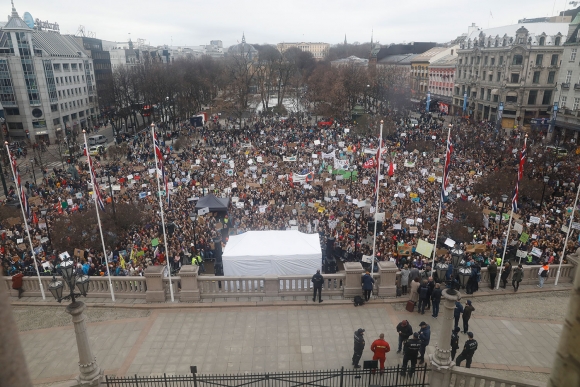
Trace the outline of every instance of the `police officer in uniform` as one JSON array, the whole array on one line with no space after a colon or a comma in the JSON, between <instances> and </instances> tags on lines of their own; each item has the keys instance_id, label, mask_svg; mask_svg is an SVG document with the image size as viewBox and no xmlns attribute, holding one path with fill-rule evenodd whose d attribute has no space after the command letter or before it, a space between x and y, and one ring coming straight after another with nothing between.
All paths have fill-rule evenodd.
<instances>
[{"instance_id":1,"label":"police officer in uniform","mask_svg":"<svg viewBox=\"0 0 580 387\"><path fill-rule=\"evenodd\" d=\"M199 266L200 273L204 273L205 271L205 270L202 257L201 256L198 252L196 252L195 255L192 260L192 264Z\"/></svg>"},{"instance_id":2,"label":"police officer in uniform","mask_svg":"<svg viewBox=\"0 0 580 387\"><path fill-rule=\"evenodd\" d=\"M360 368L359 362L363 352L365 345L365 341L363 335L366 330L360 328L354 332L354 353L352 359L352 365L356 368Z\"/></svg>"},{"instance_id":3,"label":"police officer in uniform","mask_svg":"<svg viewBox=\"0 0 580 387\"><path fill-rule=\"evenodd\" d=\"M455 359L456 352L459 347L459 337L458 333L460 332L461 328L457 327L453 330L451 337L451 360Z\"/></svg>"},{"instance_id":4,"label":"police officer in uniform","mask_svg":"<svg viewBox=\"0 0 580 387\"><path fill-rule=\"evenodd\" d=\"M321 293L324 280L323 276L320 274L320 270L317 270L316 274L312 277L311 281L313 284L313 292L314 290L313 297L313 301L317 300L316 299L317 291L318 293L318 297L319 303L324 302L321 298Z\"/></svg>"},{"instance_id":5,"label":"police officer in uniform","mask_svg":"<svg viewBox=\"0 0 580 387\"><path fill-rule=\"evenodd\" d=\"M404 349L403 364L401 370L401 376L404 377L406 376L407 364L410 360L411 366L407 375L410 377L414 374L417 361L417 357L421 348L421 342L419 339L419 332L414 332L412 338L406 341L404 345Z\"/></svg>"},{"instance_id":6,"label":"police officer in uniform","mask_svg":"<svg viewBox=\"0 0 580 387\"><path fill-rule=\"evenodd\" d=\"M460 366L461 361L466 360L466 368L470 368L472 361L473 356L478 346L477 341L472 337L474 336L472 332L467 332L468 339L465 343L462 353L457 357L456 366Z\"/></svg>"}]
</instances>

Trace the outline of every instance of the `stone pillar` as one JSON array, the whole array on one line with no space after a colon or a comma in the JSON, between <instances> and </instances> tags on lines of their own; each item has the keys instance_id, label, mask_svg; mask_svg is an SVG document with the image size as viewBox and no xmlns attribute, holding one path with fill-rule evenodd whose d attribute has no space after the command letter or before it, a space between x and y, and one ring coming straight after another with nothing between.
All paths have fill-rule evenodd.
<instances>
[{"instance_id":1,"label":"stone pillar","mask_svg":"<svg viewBox=\"0 0 580 387\"><path fill-rule=\"evenodd\" d=\"M163 274L164 266L150 266L145 270L144 275L146 279L146 284L147 288L146 295L146 302L165 302L166 300L165 290L163 284Z\"/></svg>"},{"instance_id":2,"label":"stone pillar","mask_svg":"<svg viewBox=\"0 0 580 387\"><path fill-rule=\"evenodd\" d=\"M196 302L200 301L200 291L198 285L198 275L199 267L196 265L186 265L181 268L179 274L181 279L181 283L180 302Z\"/></svg>"},{"instance_id":3,"label":"stone pillar","mask_svg":"<svg viewBox=\"0 0 580 387\"><path fill-rule=\"evenodd\" d=\"M265 296L268 297L277 297L279 293L280 287L280 285L279 280L277 276L268 275L267 277L266 275L264 282L264 286Z\"/></svg>"},{"instance_id":4,"label":"stone pillar","mask_svg":"<svg viewBox=\"0 0 580 387\"><path fill-rule=\"evenodd\" d=\"M386 261L380 261L378 262L380 277L380 281L378 289L378 296L382 298L391 297L396 297L396 278L398 269L394 262Z\"/></svg>"},{"instance_id":5,"label":"stone pillar","mask_svg":"<svg viewBox=\"0 0 580 387\"><path fill-rule=\"evenodd\" d=\"M86 307L82 301L78 301L67 306L65 311L71 315L74 326L77 346L79 357L79 363L80 375L76 378L77 386L81 387L95 386L99 385L103 376L103 372L97 363L96 359L93 355L90 347L88 334L86 328L84 311Z\"/></svg>"},{"instance_id":6,"label":"stone pillar","mask_svg":"<svg viewBox=\"0 0 580 387\"><path fill-rule=\"evenodd\" d=\"M451 359L451 336L453 327L455 302L461 299L461 294L454 290L448 289L444 289L442 293L443 299L443 306L442 304L443 315L441 320L442 324L439 334L439 341L436 345L436 349L434 354L429 356L432 369L430 379L430 386L435 387L442 387L450 385L451 371L455 363Z\"/></svg>"},{"instance_id":7,"label":"stone pillar","mask_svg":"<svg viewBox=\"0 0 580 387\"><path fill-rule=\"evenodd\" d=\"M360 262L345 262L344 266L346 273L346 278L344 287L344 291L343 298L353 298L358 295L358 296L362 296L362 286L361 281L362 275L364 271L362 266Z\"/></svg>"},{"instance_id":8,"label":"stone pillar","mask_svg":"<svg viewBox=\"0 0 580 387\"><path fill-rule=\"evenodd\" d=\"M548 384L548 387L570 386L580 386L580 270L577 269L575 275L571 297L569 301L568 309L555 358L554 363Z\"/></svg>"}]
</instances>

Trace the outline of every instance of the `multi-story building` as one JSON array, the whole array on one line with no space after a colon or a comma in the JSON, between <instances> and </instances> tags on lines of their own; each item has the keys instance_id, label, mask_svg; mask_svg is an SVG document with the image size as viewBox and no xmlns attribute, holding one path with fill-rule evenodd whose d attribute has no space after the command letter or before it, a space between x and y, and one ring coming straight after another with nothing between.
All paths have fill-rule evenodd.
<instances>
[{"instance_id":1,"label":"multi-story building","mask_svg":"<svg viewBox=\"0 0 580 387\"><path fill-rule=\"evenodd\" d=\"M5 110L9 136L13 138L29 138L31 142L43 141L52 142L65 131L79 133L81 129L91 126L97 114L94 72L92 59L85 53L74 37L62 35L58 32L56 22L52 31L47 31L48 23L38 26L30 26L26 24L13 7L7 23L0 28L0 101Z\"/></svg>"},{"instance_id":2,"label":"multi-story building","mask_svg":"<svg viewBox=\"0 0 580 387\"><path fill-rule=\"evenodd\" d=\"M430 64L448 55L457 56L456 52L459 46L455 45L450 47L434 47L425 52L414 57L411 62L411 90L415 98L424 98L429 88L429 70Z\"/></svg>"},{"instance_id":3,"label":"multi-story building","mask_svg":"<svg viewBox=\"0 0 580 387\"><path fill-rule=\"evenodd\" d=\"M554 102L559 102L559 108L557 112L555 127L555 133L560 134L560 141L563 143L573 139L576 144L580 127L580 52L580 12L571 23L563 46L563 52L558 79L558 85L556 91L557 95L554 98ZM546 130L549 119L535 122L539 129ZM553 133L550 133L550 137L553 137Z\"/></svg>"},{"instance_id":4,"label":"multi-story building","mask_svg":"<svg viewBox=\"0 0 580 387\"><path fill-rule=\"evenodd\" d=\"M324 58L328 53L330 47L330 43L314 42L316 43L308 42L303 42L299 43L278 43L277 48L281 53L285 52L288 48L296 47L303 51L312 53L314 59L320 60Z\"/></svg>"},{"instance_id":5,"label":"multi-story building","mask_svg":"<svg viewBox=\"0 0 580 387\"><path fill-rule=\"evenodd\" d=\"M465 114L475 120L496 120L499 106L503 103L502 127L511 128L517 125L529 126L535 118L549 117L548 111L552 104L558 73L562 59L563 46L568 30L568 23L537 22L539 23L524 23L482 30L470 27L470 31L460 46L454 87L453 110L454 114L463 114L464 94L467 99Z\"/></svg>"},{"instance_id":6,"label":"multi-story building","mask_svg":"<svg viewBox=\"0 0 580 387\"><path fill-rule=\"evenodd\" d=\"M93 64L95 80L95 84L99 101L99 107L101 111L106 110L114 104L114 99L110 88L110 84L112 77L112 65L109 51L103 50L103 41L100 39L82 36L75 36L77 41L84 49L85 53L91 57Z\"/></svg>"},{"instance_id":7,"label":"multi-story building","mask_svg":"<svg viewBox=\"0 0 580 387\"><path fill-rule=\"evenodd\" d=\"M439 102L439 106L440 110L446 113L449 113L452 100L456 67L458 57L455 50L455 55L448 55L431 63L429 67L429 80L428 89L431 94L431 100Z\"/></svg>"}]
</instances>

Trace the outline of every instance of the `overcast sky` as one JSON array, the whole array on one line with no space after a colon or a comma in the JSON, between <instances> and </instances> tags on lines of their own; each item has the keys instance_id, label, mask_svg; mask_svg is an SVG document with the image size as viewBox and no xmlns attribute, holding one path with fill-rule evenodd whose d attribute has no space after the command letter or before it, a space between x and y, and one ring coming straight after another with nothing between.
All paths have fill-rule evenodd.
<instances>
[{"instance_id":1,"label":"overcast sky","mask_svg":"<svg viewBox=\"0 0 580 387\"><path fill-rule=\"evenodd\" d=\"M15 6L21 17L27 11L36 19L59 23L61 32L75 34L81 24L86 30L96 33L97 38L116 41L141 38L152 45L206 45L211 40L222 40L225 47L238 43L244 31L248 43L310 42L343 43L345 34L348 42L368 42L374 28L374 39L382 44L421 41L446 42L466 32L468 26L472 23L484 28L517 23L517 19L556 15L562 10L572 8L568 0L486 0L482 1L464 0L361 0L292 0L288 1L264 0L212 0L208 1L176 0L83 0L71 1L15 0ZM2 0L4 14L8 15L11 10L9 0Z\"/></svg>"}]
</instances>

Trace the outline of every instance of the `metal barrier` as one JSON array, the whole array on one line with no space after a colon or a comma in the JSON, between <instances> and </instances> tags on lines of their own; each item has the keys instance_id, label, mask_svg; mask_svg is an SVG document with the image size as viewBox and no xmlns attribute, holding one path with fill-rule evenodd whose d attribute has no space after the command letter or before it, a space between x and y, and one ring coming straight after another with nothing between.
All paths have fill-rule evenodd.
<instances>
[{"instance_id":1,"label":"metal barrier","mask_svg":"<svg viewBox=\"0 0 580 387\"><path fill-rule=\"evenodd\" d=\"M106 387L213 387L217 386L238 387L246 386L267 387L298 387L302 386L317 387L367 387L371 386L392 387L422 387L429 386L427 379L428 370L426 366L416 367L414 375L401 377L401 365L394 367L389 367L382 371L376 370L347 370L343 368L338 370L304 371L278 373L244 374L198 374L194 373L190 375L136 376L119 377L106 376Z\"/></svg>"}]
</instances>

